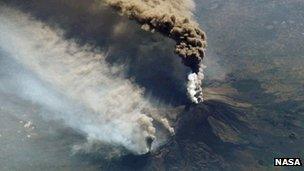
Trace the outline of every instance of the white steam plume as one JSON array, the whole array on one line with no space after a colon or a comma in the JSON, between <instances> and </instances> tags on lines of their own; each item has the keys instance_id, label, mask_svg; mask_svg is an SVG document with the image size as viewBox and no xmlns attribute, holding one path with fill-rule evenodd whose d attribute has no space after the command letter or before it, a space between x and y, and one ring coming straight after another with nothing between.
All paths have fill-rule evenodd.
<instances>
[{"instance_id":1,"label":"white steam plume","mask_svg":"<svg viewBox=\"0 0 304 171\"><path fill-rule=\"evenodd\" d=\"M145 100L142 94L142 90L130 81L119 76L119 67L110 67L105 61L104 55L88 46L81 47L72 41L64 40L58 30L56 31L40 22L34 20L25 14L9 8L0 6L0 48L7 53L19 63L29 70L34 76L30 75L15 77L20 80L16 91L21 97L39 104L52 111L55 111L53 116L45 116L52 119L62 119L67 125L88 135L88 139L94 139L105 143L122 146L136 154L142 154L149 151L153 140L155 144L160 140L155 136L157 131L153 124L153 118L149 117L142 111L146 108L154 108L149 101ZM37 76L41 82L32 78Z\"/></svg>"},{"instance_id":2,"label":"white steam plume","mask_svg":"<svg viewBox=\"0 0 304 171\"><path fill-rule=\"evenodd\" d=\"M195 103L199 103L203 101L204 100L202 86L202 81L204 78L204 74L203 72L206 67L206 66L201 63L199 68L199 72L195 73L190 73L188 76L188 80L187 87L188 97Z\"/></svg>"}]
</instances>

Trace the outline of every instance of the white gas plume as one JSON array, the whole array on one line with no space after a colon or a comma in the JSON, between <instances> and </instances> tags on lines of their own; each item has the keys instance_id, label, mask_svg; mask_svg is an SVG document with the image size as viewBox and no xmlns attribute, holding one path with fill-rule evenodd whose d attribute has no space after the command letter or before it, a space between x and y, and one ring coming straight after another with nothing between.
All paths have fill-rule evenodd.
<instances>
[{"instance_id":1,"label":"white gas plume","mask_svg":"<svg viewBox=\"0 0 304 171\"><path fill-rule=\"evenodd\" d=\"M88 139L100 141L104 143L121 146L136 154L144 154L151 150L151 146L156 148L153 144L159 144L159 140L156 136L157 128L154 127L153 118L148 114L143 112L145 108L154 109L153 105L143 97L143 90L127 79L123 78L121 66L109 66L105 61L105 55L96 49L89 46L81 46L71 40L64 40L62 31L51 28L43 23L37 21L28 15L13 9L4 6L0 6L0 49L27 69L31 74L24 74L17 73L14 79L18 79L18 84L14 93L16 93L23 98L43 106L48 110L54 111L52 116L44 116L49 119L61 119L69 126L86 134ZM170 132L174 131L164 118L163 122Z\"/></svg>"},{"instance_id":2,"label":"white gas plume","mask_svg":"<svg viewBox=\"0 0 304 171\"><path fill-rule=\"evenodd\" d=\"M202 86L202 81L204 78L204 74L203 72L206 67L206 66L201 63L199 68L199 72L197 73L190 73L188 76L188 80L187 87L188 97L195 103L199 103L203 101L204 100Z\"/></svg>"}]
</instances>

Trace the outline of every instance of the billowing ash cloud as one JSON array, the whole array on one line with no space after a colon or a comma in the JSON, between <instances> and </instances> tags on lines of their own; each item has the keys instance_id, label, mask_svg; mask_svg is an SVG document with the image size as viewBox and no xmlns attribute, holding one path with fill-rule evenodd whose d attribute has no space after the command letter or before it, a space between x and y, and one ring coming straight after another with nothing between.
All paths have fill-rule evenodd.
<instances>
[{"instance_id":1,"label":"billowing ash cloud","mask_svg":"<svg viewBox=\"0 0 304 171\"><path fill-rule=\"evenodd\" d=\"M61 119L69 126L86 134L90 141L94 140L113 145L122 146L132 152L138 154L143 154L154 148L164 140L164 137L158 137L157 131L164 131L163 135L174 131L170 126L167 120L154 113L153 115L145 112L151 110L156 110L150 102L143 97L143 90L134 84L129 80L123 77L122 67L116 66L109 66L105 60L105 55L96 49L89 46L81 46L71 40L64 40L60 30L55 30L40 22L36 21L25 14L9 8L0 6L0 49L6 53L13 59L29 70L29 74L20 75L17 71L16 76L10 78L18 80L18 84L12 91L10 86L2 86L0 91L10 91L10 93L15 93L26 100L29 100L42 106L48 110L53 111L53 115L44 116L50 119ZM155 122L162 123L164 128L169 130L159 129L155 126Z\"/></svg>"},{"instance_id":2,"label":"billowing ash cloud","mask_svg":"<svg viewBox=\"0 0 304 171\"><path fill-rule=\"evenodd\" d=\"M191 12L194 7L194 3L190 0L148 0L144 1L138 0L103 0L108 4L118 10L123 14L128 16L129 18L134 19L141 24L143 29L151 32L157 31L175 40L177 42L175 52L181 57L184 64L192 69L193 73L189 75L188 79L189 83L187 88L189 96L193 102L197 103L203 100L201 84L203 77L204 79L203 72L204 65L201 63L205 53L206 43L206 38L205 33L201 30L196 22L192 20L192 14Z\"/></svg>"}]
</instances>

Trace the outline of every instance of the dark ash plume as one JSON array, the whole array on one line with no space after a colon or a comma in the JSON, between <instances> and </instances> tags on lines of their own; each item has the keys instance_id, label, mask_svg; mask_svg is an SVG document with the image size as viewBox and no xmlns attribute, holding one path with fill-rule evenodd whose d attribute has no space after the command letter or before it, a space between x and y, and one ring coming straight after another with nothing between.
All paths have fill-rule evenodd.
<instances>
[{"instance_id":1,"label":"dark ash plume","mask_svg":"<svg viewBox=\"0 0 304 171\"><path fill-rule=\"evenodd\" d=\"M116 9L131 19L133 19L142 24L142 29L153 32L157 31L175 40L176 44L175 52L179 55L186 66L190 67L193 73L188 76L188 94L193 102L197 103L203 100L201 84L203 77L203 67L202 60L205 55L206 41L205 33L201 30L196 22L192 20L191 8L194 6L192 1L170 0L165 1L157 0L153 1L125 0L105 0L107 4Z\"/></svg>"}]
</instances>

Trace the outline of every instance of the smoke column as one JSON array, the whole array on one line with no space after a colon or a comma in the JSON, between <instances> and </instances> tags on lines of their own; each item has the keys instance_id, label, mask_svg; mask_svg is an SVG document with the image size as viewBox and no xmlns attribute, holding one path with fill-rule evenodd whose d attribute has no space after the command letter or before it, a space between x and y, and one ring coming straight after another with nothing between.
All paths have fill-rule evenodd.
<instances>
[{"instance_id":1,"label":"smoke column","mask_svg":"<svg viewBox=\"0 0 304 171\"><path fill-rule=\"evenodd\" d=\"M62 31L53 29L23 13L0 5L0 48L12 58L29 70L30 74L17 74L13 79L18 80L18 84L13 91L23 98L43 106L48 110L53 111L54 115L45 117L51 119L61 119L69 126L86 134L88 139L123 147L136 154L141 154L146 153L157 146L163 139L157 136L157 131L161 131L154 127L154 123L157 119L159 123L163 123L165 128L168 128L167 133L175 131L169 125L167 120L157 115L156 119L146 113L144 113L145 109L154 109L153 105L143 97L143 90L132 83L130 80L123 78L122 73L122 68L118 66L109 66L105 61L105 56L99 51L87 45L82 47L72 41L64 40ZM3 89L8 91L11 87L1 87Z\"/></svg>"},{"instance_id":2,"label":"smoke column","mask_svg":"<svg viewBox=\"0 0 304 171\"><path fill-rule=\"evenodd\" d=\"M177 42L175 51L182 59L183 63L191 68L193 73L188 76L188 82L187 87L189 98L195 103L203 102L202 81L204 77L203 70L206 67L202 64L202 60L205 55L206 41L205 33L200 29L198 24L192 19L192 11L194 8L194 2L191 0L148 0L144 1L140 0L105 0L106 3L119 11L131 19L134 19L141 24L143 29L152 32L157 31L175 40Z\"/></svg>"}]
</instances>

